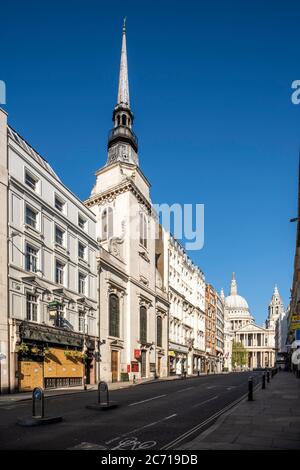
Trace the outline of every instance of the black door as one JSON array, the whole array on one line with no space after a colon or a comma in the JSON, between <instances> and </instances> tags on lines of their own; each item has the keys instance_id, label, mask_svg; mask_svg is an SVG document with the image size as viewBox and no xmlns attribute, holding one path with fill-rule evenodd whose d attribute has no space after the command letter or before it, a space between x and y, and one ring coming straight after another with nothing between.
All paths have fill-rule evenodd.
<instances>
[{"instance_id":1,"label":"black door","mask_svg":"<svg viewBox=\"0 0 300 470\"><path fill-rule=\"evenodd\" d=\"M146 359L147 355L146 351L141 351L141 377L144 378L146 377Z\"/></svg>"}]
</instances>

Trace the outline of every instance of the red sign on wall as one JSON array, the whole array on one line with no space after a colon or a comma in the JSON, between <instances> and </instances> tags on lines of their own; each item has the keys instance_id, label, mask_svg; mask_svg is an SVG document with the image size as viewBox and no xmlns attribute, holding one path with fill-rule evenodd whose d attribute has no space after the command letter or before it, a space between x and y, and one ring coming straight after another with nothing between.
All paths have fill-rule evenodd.
<instances>
[{"instance_id":1,"label":"red sign on wall","mask_svg":"<svg viewBox=\"0 0 300 470\"><path fill-rule=\"evenodd\" d=\"M139 349L134 349L134 358L136 359L140 358L140 356L141 354Z\"/></svg>"},{"instance_id":2,"label":"red sign on wall","mask_svg":"<svg viewBox=\"0 0 300 470\"><path fill-rule=\"evenodd\" d=\"M132 372L139 372L139 363L137 362L131 362L131 368Z\"/></svg>"},{"instance_id":3,"label":"red sign on wall","mask_svg":"<svg viewBox=\"0 0 300 470\"><path fill-rule=\"evenodd\" d=\"M127 365L127 373L130 373L131 369L130 365Z\"/></svg>"}]
</instances>

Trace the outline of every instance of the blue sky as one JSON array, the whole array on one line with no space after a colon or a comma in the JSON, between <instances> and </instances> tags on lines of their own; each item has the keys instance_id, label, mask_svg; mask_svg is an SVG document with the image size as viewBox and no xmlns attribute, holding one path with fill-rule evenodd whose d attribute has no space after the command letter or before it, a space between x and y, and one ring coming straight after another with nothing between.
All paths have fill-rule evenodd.
<instances>
[{"instance_id":1,"label":"blue sky","mask_svg":"<svg viewBox=\"0 0 300 470\"><path fill-rule=\"evenodd\" d=\"M0 80L6 81L9 122L46 158L68 186L82 199L88 197L95 180L93 173L106 162L107 134L112 125L111 114L116 101L122 18L127 15L127 38L131 100L135 118L135 130L140 142L139 152L141 168L152 183L152 200L156 203L205 203L205 245L202 250L190 253L192 258L204 271L207 280L228 292L232 270L236 273L239 291L248 300L252 312L260 325L264 320L274 284L278 284L284 303L288 303L291 284L295 243L295 224L290 224L288 219L296 215L300 107L291 103L291 82L300 78L299 39L300 4L296 1L217 1L213 2L191 1L182 2L170 1L51 1L33 1L1 4L1 47Z\"/></svg>"}]
</instances>

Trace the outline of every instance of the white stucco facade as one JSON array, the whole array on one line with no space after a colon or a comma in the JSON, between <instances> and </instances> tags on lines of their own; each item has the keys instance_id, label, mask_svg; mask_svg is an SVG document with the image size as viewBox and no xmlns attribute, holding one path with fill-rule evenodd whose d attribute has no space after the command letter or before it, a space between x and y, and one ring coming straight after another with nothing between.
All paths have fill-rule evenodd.
<instances>
[{"instance_id":1,"label":"white stucco facade","mask_svg":"<svg viewBox=\"0 0 300 470\"><path fill-rule=\"evenodd\" d=\"M170 310L169 337L170 373L180 375L184 370L190 375L204 370L205 350L205 279L203 274L200 270L190 259L187 255L183 247L169 234L168 253L169 251L169 288Z\"/></svg>"},{"instance_id":2,"label":"white stucco facade","mask_svg":"<svg viewBox=\"0 0 300 470\"><path fill-rule=\"evenodd\" d=\"M11 391L29 389L36 385L51 387L82 383L84 373L82 365L77 368L78 373L71 368L71 362L63 366L56 374L52 365L46 366L45 352L46 348L54 355L54 350L62 354L63 350L72 350L89 356L88 381L96 381L96 367L94 356L97 348L98 324L97 285L97 244L95 240L96 221L93 215L73 193L65 187L49 165L18 133L7 126L7 143L9 186L8 203L9 305L7 311L7 321L10 341L8 345L10 369L9 374L9 387ZM25 366L29 377L24 377ZM36 373L36 378L29 376Z\"/></svg>"}]
</instances>

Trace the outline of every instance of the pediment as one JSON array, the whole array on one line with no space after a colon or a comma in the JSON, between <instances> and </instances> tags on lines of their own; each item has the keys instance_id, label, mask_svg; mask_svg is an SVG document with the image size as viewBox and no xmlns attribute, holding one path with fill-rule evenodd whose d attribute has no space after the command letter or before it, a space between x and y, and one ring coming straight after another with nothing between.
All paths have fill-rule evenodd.
<instances>
[{"instance_id":1,"label":"pediment","mask_svg":"<svg viewBox=\"0 0 300 470\"><path fill-rule=\"evenodd\" d=\"M258 332L258 333L262 332L266 332L266 329L262 327L255 324L255 323L252 323L245 325L240 328L236 330L236 333L250 332Z\"/></svg>"}]
</instances>

